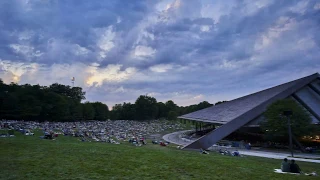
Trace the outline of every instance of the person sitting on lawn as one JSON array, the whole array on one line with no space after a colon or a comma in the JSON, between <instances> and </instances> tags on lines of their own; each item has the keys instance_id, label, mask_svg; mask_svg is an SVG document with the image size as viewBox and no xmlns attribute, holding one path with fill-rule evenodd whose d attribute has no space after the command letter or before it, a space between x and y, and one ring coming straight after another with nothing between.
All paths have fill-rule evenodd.
<instances>
[{"instance_id":1,"label":"person sitting on lawn","mask_svg":"<svg viewBox=\"0 0 320 180\"><path fill-rule=\"evenodd\" d=\"M224 151L221 149L219 149L219 153L222 154L224 154Z\"/></svg>"},{"instance_id":2,"label":"person sitting on lawn","mask_svg":"<svg viewBox=\"0 0 320 180\"><path fill-rule=\"evenodd\" d=\"M281 164L281 168L282 172L290 172L290 165L287 158L284 158L284 159Z\"/></svg>"},{"instance_id":3,"label":"person sitting on lawn","mask_svg":"<svg viewBox=\"0 0 320 180\"><path fill-rule=\"evenodd\" d=\"M226 150L224 151L224 155L232 156L232 153L230 151Z\"/></svg>"},{"instance_id":4,"label":"person sitting on lawn","mask_svg":"<svg viewBox=\"0 0 320 180\"><path fill-rule=\"evenodd\" d=\"M45 130L44 137L46 139L52 139L52 137L51 133L50 133L46 131Z\"/></svg>"},{"instance_id":5,"label":"person sitting on lawn","mask_svg":"<svg viewBox=\"0 0 320 180\"><path fill-rule=\"evenodd\" d=\"M142 145L146 145L147 144L145 140L141 141Z\"/></svg>"},{"instance_id":6,"label":"person sitting on lawn","mask_svg":"<svg viewBox=\"0 0 320 180\"><path fill-rule=\"evenodd\" d=\"M291 160L290 168L290 172L293 173L301 173L301 169L299 167L295 162L295 160Z\"/></svg>"},{"instance_id":7,"label":"person sitting on lawn","mask_svg":"<svg viewBox=\"0 0 320 180\"><path fill-rule=\"evenodd\" d=\"M161 146L168 146L163 142L161 140L160 145Z\"/></svg>"},{"instance_id":8,"label":"person sitting on lawn","mask_svg":"<svg viewBox=\"0 0 320 180\"><path fill-rule=\"evenodd\" d=\"M140 141L143 145L144 143L144 138L142 137L141 136Z\"/></svg>"},{"instance_id":9,"label":"person sitting on lawn","mask_svg":"<svg viewBox=\"0 0 320 180\"><path fill-rule=\"evenodd\" d=\"M233 151L233 156L240 156L240 154L237 149L234 153Z\"/></svg>"}]
</instances>

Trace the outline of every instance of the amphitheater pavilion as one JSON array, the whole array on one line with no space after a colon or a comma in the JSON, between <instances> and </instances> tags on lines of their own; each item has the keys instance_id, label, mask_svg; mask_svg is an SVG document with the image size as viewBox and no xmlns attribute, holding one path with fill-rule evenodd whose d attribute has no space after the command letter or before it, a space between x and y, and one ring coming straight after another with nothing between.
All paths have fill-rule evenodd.
<instances>
[{"instance_id":1,"label":"amphitheater pavilion","mask_svg":"<svg viewBox=\"0 0 320 180\"><path fill-rule=\"evenodd\" d=\"M311 116L313 124L320 124L320 77L319 72L311 75L267 89L248 95L226 102L204 109L180 116L179 118L193 121L218 125L219 127L187 145L183 148L190 149L197 149L201 148L206 149L242 127L259 127L260 122L264 120L263 114L268 106L274 102L281 99L292 98L306 110Z\"/></svg>"}]
</instances>

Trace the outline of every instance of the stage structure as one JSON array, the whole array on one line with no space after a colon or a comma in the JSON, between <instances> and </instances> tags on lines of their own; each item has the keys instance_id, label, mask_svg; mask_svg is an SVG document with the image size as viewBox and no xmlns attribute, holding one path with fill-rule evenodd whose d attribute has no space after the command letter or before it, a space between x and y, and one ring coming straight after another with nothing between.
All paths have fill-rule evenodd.
<instances>
[{"instance_id":1,"label":"stage structure","mask_svg":"<svg viewBox=\"0 0 320 180\"><path fill-rule=\"evenodd\" d=\"M233 132L243 127L259 127L260 122L264 120L263 114L267 107L275 101L287 98L292 98L310 113L313 124L320 124L320 75L316 73L309 76L286 83L236 99L188 114L183 115L178 118L201 122L216 124L219 127L184 147L186 149L198 149L200 148L207 149Z\"/></svg>"}]
</instances>

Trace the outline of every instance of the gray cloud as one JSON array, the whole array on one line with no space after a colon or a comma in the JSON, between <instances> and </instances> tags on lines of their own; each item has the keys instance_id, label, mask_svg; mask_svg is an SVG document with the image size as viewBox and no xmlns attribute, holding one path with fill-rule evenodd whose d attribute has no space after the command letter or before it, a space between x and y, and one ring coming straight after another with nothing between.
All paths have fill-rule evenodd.
<instances>
[{"instance_id":1,"label":"gray cloud","mask_svg":"<svg viewBox=\"0 0 320 180\"><path fill-rule=\"evenodd\" d=\"M190 1L174 0L150 1L92 1L78 0L64 1L50 0L46 1L36 0L29 1L14 0L0 2L0 77L7 81L18 79L20 83L51 83L55 82L70 83L70 77L76 76L79 85L87 91L87 100L102 101L110 105L126 101L134 101L138 95L148 93L162 100L172 99L183 105L194 103L202 100L215 101L233 98L319 71L320 43L319 27L320 15L320 3L315 0L294 1L280 0L275 1L263 0L253 2L248 0L235 1L205 0Z\"/></svg>"}]
</instances>

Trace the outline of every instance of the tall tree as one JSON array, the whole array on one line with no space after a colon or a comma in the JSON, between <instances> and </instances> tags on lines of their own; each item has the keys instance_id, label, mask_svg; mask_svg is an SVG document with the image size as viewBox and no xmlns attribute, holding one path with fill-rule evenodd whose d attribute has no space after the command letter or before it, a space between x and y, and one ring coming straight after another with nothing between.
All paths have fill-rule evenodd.
<instances>
[{"instance_id":1,"label":"tall tree","mask_svg":"<svg viewBox=\"0 0 320 180\"><path fill-rule=\"evenodd\" d=\"M36 120L39 116L42 110L42 107L39 101L35 96L28 94L19 98L20 100L20 114L21 118L29 120Z\"/></svg>"},{"instance_id":2,"label":"tall tree","mask_svg":"<svg viewBox=\"0 0 320 180\"><path fill-rule=\"evenodd\" d=\"M85 92L83 92L81 87L72 87L70 90L69 95L70 97L80 103L82 101L80 100L84 100L86 99L85 96Z\"/></svg>"},{"instance_id":3,"label":"tall tree","mask_svg":"<svg viewBox=\"0 0 320 180\"><path fill-rule=\"evenodd\" d=\"M71 101L70 104L70 119L69 117L70 121L78 121L83 120L84 116L83 118L83 108L82 104L81 104L76 101Z\"/></svg>"},{"instance_id":4,"label":"tall tree","mask_svg":"<svg viewBox=\"0 0 320 180\"><path fill-rule=\"evenodd\" d=\"M20 117L19 118L20 113L19 108L19 100L17 96L13 93L10 93L6 91L1 95L3 96L2 98L1 113L1 118L10 119L19 119Z\"/></svg>"},{"instance_id":5,"label":"tall tree","mask_svg":"<svg viewBox=\"0 0 320 180\"><path fill-rule=\"evenodd\" d=\"M95 116L95 111L92 104L88 102L87 102L83 104L83 116L85 120L93 120Z\"/></svg>"},{"instance_id":6,"label":"tall tree","mask_svg":"<svg viewBox=\"0 0 320 180\"><path fill-rule=\"evenodd\" d=\"M106 120L108 118L109 112L108 106L100 102L93 102L95 103L91 103L93 107L95 112L95 116L94 119L97 120Z\"/></svg>"},{"instance_id":7,"label":"tall tree","mask_svg":"<svg viewBox=\"0 0 320 180\"><path fill-rule=\"evenodd\" d=\"M283 116L283 112L288 110L292 111L292 115L290 117L292 132L292 134L298 137L311 133L313 128L311 124L311 118L309 113L301 106L291 99L283 99L285 100L280 100L270 105L267 109L264 114L266 120L261 123L261 127L266 133L269 137L274 138L279 136L286 137L288 136L288 122L287 117Z\"/></svg>"},{"instance_id":8,"label":"tall tree","mask_svg":"<svg viewBox=\"0 0 320 180\"><path fill-rule=\"evenodd\" d=\"M157 117L158 119L161 118L166 118L168 113L166 106L163 102L158 102L157 105L158 109L158 113Z\"/></svg>"},{"instance_id":9,"label":"tall tree","mask_svg":"<svg viewBox=\"0 0 320 180\"><path fill-rule=\"evenodd\" d=\"M85 99L85 92L83 92L81 87L72 87L56 83L53 84L49 86L49 88L52 91L56 93L78 101L79 103L80 101Z\"/></svg>"},{"instance_id":10,"label":"tall tree","mask_svg":"<svg viewBox=\"0 0 320 180\"><path fill-rule=\"evenodd\" d=\"M156 100L154 97L146 96L142 95L136 100L135 104L136 110L136 119L141 120L150 120L155 119L158 113L157 101Z\"/></svg>"},{"instance_id":11,"label":"tall tree","mask_svg":"<svg viewBox=\"0 0 320 180\"><path fill-rule=\"evenodd\" d=\"M116 104L112 107L112 111L110 113L110 119L114 120L118 120L122 119L121 115L123 107L122 108L122 104Z\"/></svg>"},{"instance_id":12,"label":"tall tree","mask_svg":"<svg viewBox=\"0 0 320 180\"><path fill-rule=\"evenodd\" d=\"M63 97L65 96L52 92L48 92L50 93L46 93L45 98L46 99L45 104L42 108L43 109L42 113L45 119L45 120L58 121L68 121L68 119L66 118L70 117L69 105L67 99Z\"/></svg>"},{"instance_id":13,"label":"tall tree","mask_svg":"<svg viewBox=\"0 0 320 180\"><path fill-rule=\"evenodd\" d=\"M176 120L178 116L178 113L175 111L170 111L168 114L168 118L166 119L171 120Z\"/></svg>"},{"instance_id":14,"label":"tall tree","mask_svg":"<svg viewBox=\"0 0 320 180\"><path fill-rule=\"evenodd\" d=\"M168 100L165 104L166 107L168 112L171 111L176 111L178 106L171 100Z\"/></svg>"},{"instance_id":15,"label":"tall tree","mask_svg":"<svg viewBox=\"0 0 320 180\"><path fill-rule=\"evenodd\" d=\"M136 115L136 109L134 104L128 103L123 103L122 108L122 110L120 114L121 118L122 119L127 120L131 120L135 119Z\"/></svg>"},{"instance_id":16,"label":"tall tree","mask_svg":"<svg viewBox=\"0 0 320 180\"><path fill-rule=\"evenodd\" d=\"M197 109L199 110L207 108L213 106L213 104L208 103L210 102L204 101L202 102L201 102L197 105Z\"/></svg>"}]
</instances>

